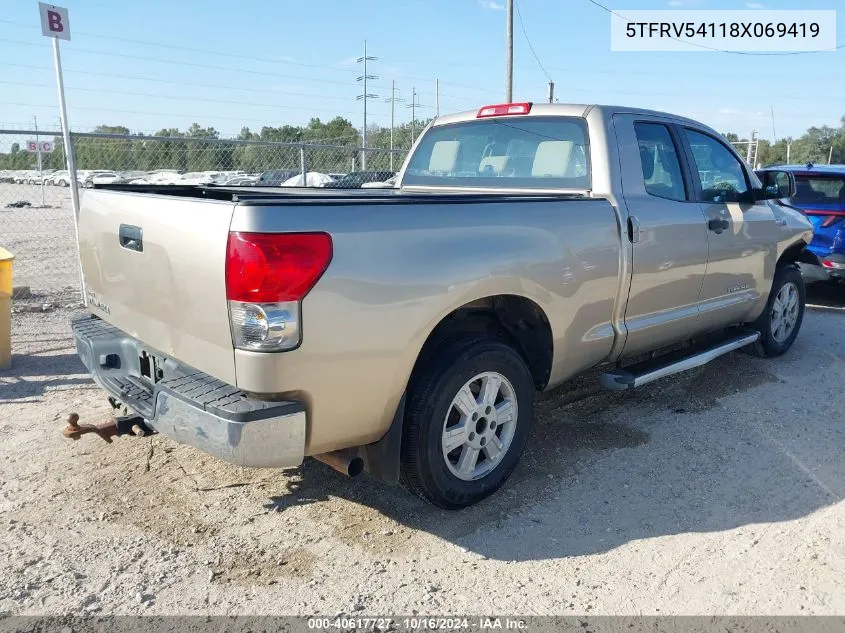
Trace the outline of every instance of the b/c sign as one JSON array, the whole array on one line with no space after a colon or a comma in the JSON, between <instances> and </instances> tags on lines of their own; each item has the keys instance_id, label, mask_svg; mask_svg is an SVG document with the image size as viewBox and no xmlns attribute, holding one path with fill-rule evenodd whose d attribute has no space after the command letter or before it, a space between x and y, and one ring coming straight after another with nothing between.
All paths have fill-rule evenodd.
<instances>
[{"instance_id":1,"label":"b/c sign","mask_svg":"<svg viewBox=\"0 0 845 633\"><path fill-rule=\"evenodd\" d=\"M42 31L43 36L66 40L71 40L69 25L68 9L40 2L39 2L39 9Z\"/></svg>"},{"instance_id":2,"label":"b/c sign","mask_svg":"<svg viewBox=\"0 0 845 633\"><path fill-rule=\"evenodd\" d=\"M39 142L32 140L27 140L27 150L30 152L35 152L39 151L43 153L49 153L53 151L54 147L52 142L43 141Z\"/></svg>"}]
</instances>

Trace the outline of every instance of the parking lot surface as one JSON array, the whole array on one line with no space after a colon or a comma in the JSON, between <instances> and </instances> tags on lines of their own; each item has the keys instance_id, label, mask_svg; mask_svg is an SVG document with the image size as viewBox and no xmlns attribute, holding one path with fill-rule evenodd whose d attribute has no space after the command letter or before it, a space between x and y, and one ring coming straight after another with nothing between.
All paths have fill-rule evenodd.
<instances>
[{"instance_id":1,"label":"parking lot surface","mask_svg":"<svg viewBox=\"0 0 845 633\"><path fill-rule=\"evenodd\" d=\"M288 471L239 469L162 438L117 438L110 445L90 435L73 442L61 436L68 413L78 412L83 422L101 422L111 413L102 392L90 382L70 343L69 319L79 308L79 296L60 284L17 303L13 321L14 366L0 377L0 613L181 614L615 614L832 614L845 612L845 432L842 413L845 372L845 288L814 288L798 342L783 358L765 360L735 352L695 371L663 380L632 393L603 392L594 372L541 397L527 451L510 482L490 500L462 512L444 512L365 476L348 480L314 460Z\"/></svg>"}]
</instances>

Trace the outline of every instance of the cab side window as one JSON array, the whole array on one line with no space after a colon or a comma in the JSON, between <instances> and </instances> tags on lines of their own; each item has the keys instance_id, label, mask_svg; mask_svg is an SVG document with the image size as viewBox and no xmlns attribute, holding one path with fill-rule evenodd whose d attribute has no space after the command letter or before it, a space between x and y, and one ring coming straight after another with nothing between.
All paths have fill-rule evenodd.
<instances>
[{"instance_id":1,"label":"cab side window","mask_svg":"<svg viewBox=\"0 0 845 633\"><path fill-rule=\"evenodd\" d=\"M638 143L645 189L648 194L658 197L674 200L683 201L687 199L686 190L677 151L669 130L665 125L654 123L645 123L641 122L634 125Z\"/></svg>"},{"instance_id":2,"label":"cab side window","mask_svg":"<svg viewBox=\"0 0 845 633\"><path fill-rule=\"evenodd\" d=\"M717 203L739 202L745 200L749 188L745 173L740 162L732 152L720 141L708 135L689 129L685 129L685 134L690 146L701 183L703 201Z\"/></svg>"}]
</instances>

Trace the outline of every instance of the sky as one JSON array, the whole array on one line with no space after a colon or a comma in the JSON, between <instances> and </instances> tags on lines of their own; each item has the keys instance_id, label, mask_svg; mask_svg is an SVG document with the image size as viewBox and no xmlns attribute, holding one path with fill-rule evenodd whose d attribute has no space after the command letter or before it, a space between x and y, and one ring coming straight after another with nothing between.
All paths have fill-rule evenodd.
<instances>
[{"instance_id":1,"label":"sky","mask_svg":"<svg viewBox=\"0 0 845 633\"><path fill-rule=\"evenodd\" d=\"M413 90L417 95L416 117L425 119L436 113L436 82L439 78L439 106L442 114L503 102L505 91L505 0L286 0L194 1L57 0L69 9L72 41L61 43L70 128L85 132L101 124L126 126L133 132L150 133L164 127L213 126L224 135L234 135L245 125L256 131L264 125L303 124L315 116L325 121L341 114L360 127L363 121L359 62L367 39L367 54L376 57L366 72L379 78L369 81L368 123L390 126L392 81L396 87L395 121L409 121ZM559 102L598 103L653 108L695 118L719 130L747 136L756 128L762 138L799 136L810 126L837 125L845 110L845 50L792 56L751 56L699 50L694 52L611 52L609 13L587 0L517 0L514 30L514 100L546 101L549 77ZM50 40L41 34L36 0L0 0L0 129L29 129L35 115L40 129L59 129L58 103ZM837 9L843 0L608 0L603 3L622 14L627 9L756 9L764 20L768 9ZM837 43L845 43L845 15L837 23Z\"/></svg>"}]
</instances>

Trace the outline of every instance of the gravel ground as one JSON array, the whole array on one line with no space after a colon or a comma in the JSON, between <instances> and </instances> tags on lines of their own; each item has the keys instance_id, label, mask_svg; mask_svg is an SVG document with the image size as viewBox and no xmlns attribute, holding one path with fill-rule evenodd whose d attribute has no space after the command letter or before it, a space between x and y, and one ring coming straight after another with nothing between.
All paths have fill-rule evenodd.
<instances>
[{"instance_id":1,"label":"gravel ground","mask_svg":"<svg viewBox=\"0 0 845 633\"><path fill-rule=\"evenodd\" d=\"M840 614L845 612L845 442L841 393L845 378L845 288L812 290L804 327L793 349L780 359L762 360L737 352L687 374L660 381L631 394L601 391L594 373L541 397L531 438L520 467L500 493L474 508L455 513L442 512L406 494L363 477L348 480L314 460L287 471L240 469L163 438L117 438L110 445L90 435L71 442L60 435L69 411L79 412L83 422L104 421L110 413L103 394L90 382L69 341L69 319L79 309L78 294L56 285L16 304L13 319L14 364L0 378L0 613L13 614L412 614Z\"/></svg>"}]
</instances>

